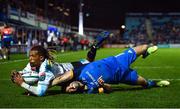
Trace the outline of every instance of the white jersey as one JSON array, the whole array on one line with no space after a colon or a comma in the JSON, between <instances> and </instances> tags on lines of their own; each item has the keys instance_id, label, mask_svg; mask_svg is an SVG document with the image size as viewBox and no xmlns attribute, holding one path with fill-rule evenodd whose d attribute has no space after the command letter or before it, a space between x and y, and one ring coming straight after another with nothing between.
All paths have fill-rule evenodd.
<instances>
[{"instance_id":1,"label":"white jersey","mask_svg":"<svg viewBox=\"0 0 180 109\"><path fill-rule=\"evenodd\" d=\"M40 80L38 81L42 84L46 84L49 85L49 82L56 77L65 73L66 72L74 69L73 65L70 63L55 63L57 62L52 63L52 62L46 59L45 60L41 65L39 69L32 69L30 65L30 63L28 63L26 67L23 69L22 73L24 73L34 71L38 72Z\"/></svg>"},{"instance_id":2,"label":"white jersey","mask_svg":"<svg viewBox=\"0 0 180 109\"><path fill-rule=\"evenodd\" d=\"M23 73L34 71L38 72L39 76L39 78L37 86L32 86L24 82L21 85L21 87L25 88L25 89L34 94L38 96L43 96L48 88L48 87L50 83L56 76L64 74L67 71L69 71L74 69L73 65L70 63L63 63L57 64L59 63L53 63L50 61L46 59L45 59L43 63L41 65L39 69L33 69L30 65L30 63L28 63L26 67L20 72Z\"/></svg>"},{"instance_id":3,"label":"white jersey","mask_svg":"<svg viewBox=\"0 0 180 109\"><path fill-rule=\"evenodd\" d=\"M53 62L53 63L50 61L46 59L45 59L43 63L41 65L39 69L33 69L30 65L30 63L28 63L26 67L20 72L24 73L34 71L38 72L39 76L39 79L37 87L35 86L31 86L25 83L22 84L24 85L20 85L24 88L36 95L41 96L45 94L46 90L47 90L50 83L54 78L65 73L66 72L74 69L74 67L72 63L59 63ZM85 61L81 62L83 64L85 64L89 62Z\"/></svg>"}]
</instances>

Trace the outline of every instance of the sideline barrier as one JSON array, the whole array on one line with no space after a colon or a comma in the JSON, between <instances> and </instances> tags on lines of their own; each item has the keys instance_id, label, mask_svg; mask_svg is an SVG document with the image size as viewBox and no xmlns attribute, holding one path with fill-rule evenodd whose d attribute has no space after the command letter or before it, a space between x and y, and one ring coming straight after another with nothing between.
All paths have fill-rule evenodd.
<instances>
[{"instance_id":1,"label":"sideline barrier","mask_svg":"<svg viewBox=\"0 0 180 109\"><path fill-rule=\"evenodd\" d=\"M13 53L26 53L27 49L27 45L23 44L24 45L20 45L16 44L17 45L12 45L10 49L10 52Z\"/></svg>"},{"instance_id":2,"label":"sideline barrier","mask_svg":"<svg viewBox=\"0 0 180 109\"><path fill-rule=\"evenodd\" d=\"M161 48L180 48L180 44L158 44L158 47Z\"/></svg>"},{"instance_id":3,"label":"sideline barrier","mask_svg":"<svg viewBox=\"0 0 180 109\"><path fill-rule=\"evenodd\" d=\"M13 53L26 53L27 49L27 45L23 44L25 45L20 45L16 44L18 45L12 45L10 49L10 52ZM125 44L106 44L102 47L107 48L122 48L133 47L133 45ZM161 48L180 48L180 44L158 44L158 47ZM61 50L61 47L59 46L51 46L47 48L52 49L59 51ZM70 50L70 46L68 46L66 50ZM81 49L80 48L80 46L77 46L77 50Z\"/></svg>"},{"instance_id":4,"label":"sideline barrier","mask_svg":"<svg viewBox=\"0 0 180 109\"><path fill-rule=\"evenodd\" d=\"M107 48L126 48L130 46L127 44L106 44L102 47Z\"/></svg>"},{"instance_id":5,"label":"sideline barrier","mask_svg":"<svg viewBox=\"0 0 180 109\"><path fill-rule=\"evenodd\" d=\"M135 45L131 44L107 44L102 47L107 48L123 48L132 47ZM158 48L180 48L180 44L158 44L158 46L157 44Z\"/></svg>"},{"instance_id":6,"label":"sideline barrier","mask_svg":"<svg viewBox=\"0 0 180 109\"><path fill-rule=\"evenodd\" d=\"M17 44L13 45L10 47L10 52L13 53L26 53L28 52L26 51L31 49L26 47L28 46L24 44L21 45ZM49 46L48 49L52 49L57 51L61 51L62 48L63 50L63 47L59 46ZM71 46L66 46L66 49L64 50L68 51L72 49ZM77 50L80 50L81 49L80 45L77 45Z\"/></svg>"}]
</instances>

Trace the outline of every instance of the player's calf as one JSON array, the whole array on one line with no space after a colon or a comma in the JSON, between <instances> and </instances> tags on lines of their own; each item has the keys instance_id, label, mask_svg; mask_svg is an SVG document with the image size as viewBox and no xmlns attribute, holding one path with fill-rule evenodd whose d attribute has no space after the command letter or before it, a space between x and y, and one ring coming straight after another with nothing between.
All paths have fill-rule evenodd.
<instances>
[{"instance_id":1,"label":"player's calf","mask_svg":"<svg viewBox=\"0 0 180 109\"><path fill-rule=\"evenodd\" d=\"M97 49L100 48L101 44L102 46L103 41L107 39L110 35L110 32L104 31L102 32L98 35L95 43L91 46L90 50L87 55L87 60L91 62L95 60L96 54Z\"/></svg>"},{"instance_id":2,"label":"player's calf","mask_svg":"<svg viewBox=\"0 0 180 109\"><path fill-rule=\"evenodd\" d=\"M151 46L149 47L148 47L146 51L142 54L142 58L145 58L151 54L152 54L158 50L158 47L156 46Z\"/></svg>"}]
</instances>

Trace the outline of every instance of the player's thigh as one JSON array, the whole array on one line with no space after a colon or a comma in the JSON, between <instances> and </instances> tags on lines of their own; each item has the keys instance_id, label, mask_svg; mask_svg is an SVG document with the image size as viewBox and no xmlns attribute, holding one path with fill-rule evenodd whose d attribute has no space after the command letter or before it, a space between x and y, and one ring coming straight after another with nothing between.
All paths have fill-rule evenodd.
<instances>
[{"instance_id":1,"label":"player's thigh","mask_svg":"<svg viewBox=\"0 0 180 109\"><path fill-rule=\"evenodd\" d=\"M123 75L125 76L123 76L121 81L119 82L131 85L136 85L138 80L138 75L136 71L131 69L126 73Z\"/></svg>"},{"instance_id":2,"label":"player's thigh","mask_svg":"<svg viewBox=\"0 0 180 109\"><path fill-rule=\"evenodd\" d=\"M134 62L136 59L136 53L133 48L130 48L124 51L124 52L119 54L115 56L117 60L120 64L126 68L129 68L130 64Z\"/></svg>"}]
</instances>

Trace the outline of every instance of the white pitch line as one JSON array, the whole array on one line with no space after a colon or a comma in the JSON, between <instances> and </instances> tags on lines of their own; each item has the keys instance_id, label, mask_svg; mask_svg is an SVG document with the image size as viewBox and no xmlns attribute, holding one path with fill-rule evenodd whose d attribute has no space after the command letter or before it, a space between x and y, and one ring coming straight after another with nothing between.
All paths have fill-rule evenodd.
<instances>
[{"instance_id":1,"label":"white pitch line","mask_svg":"<svg viewBox=\"0 0 180 109\"><path fill-rule=\"evenodd\" d=\"M11 61L1 62L0 65L2 64L6 64L11 63L24 61L29 60L27 59L22 59L20 60L15 60Z\"/></svg>"},{"instance_id":2,"label":"white pitch line","mask_svg":"<svg viewBox=\"0 0 180 109\"><path fill-rule=\"evenodd\" d=\"M180 81L180 79L149 79L152 80L162 80L175 81Z\"/></svg>"},{"instance_id":3,"label":"white pitch line","mask_svg":"<svg viewBox=\"0 0 180 109\"><path fill-rule=\"evenodd\" d=\"M155 69L162 69L160 68L167 69L171 69L176 67L173 66L136 66L132 68L143 69L150 69L148 68Z\"/></svg>"},{"instance_id":4,"label":"white pitch line","mask_svg":"<svg viewBox=\"0 0 180 109\"><path fill-rule=\"evenodd\" d=\"M14 63L15 62L20 62L28 60L29 59L20 59L18 60L8 61L4 62L0 62L0 66L2 64ZM62 56L66 56L74 54L72 53L74 52L69 52L71 53L68 53L56 55L56 57Z\"/></svg>"},{"instance_id":5,"label":"white pitch line","mask_svg":"<svg viewBox=\"0 0 180 109\"><path fill-rule=\"evenodd\" d=\"M66 53L59 54L56 56L66 56L74 54L76 52L70 52Z\"/></svg>"}]
</instances>

